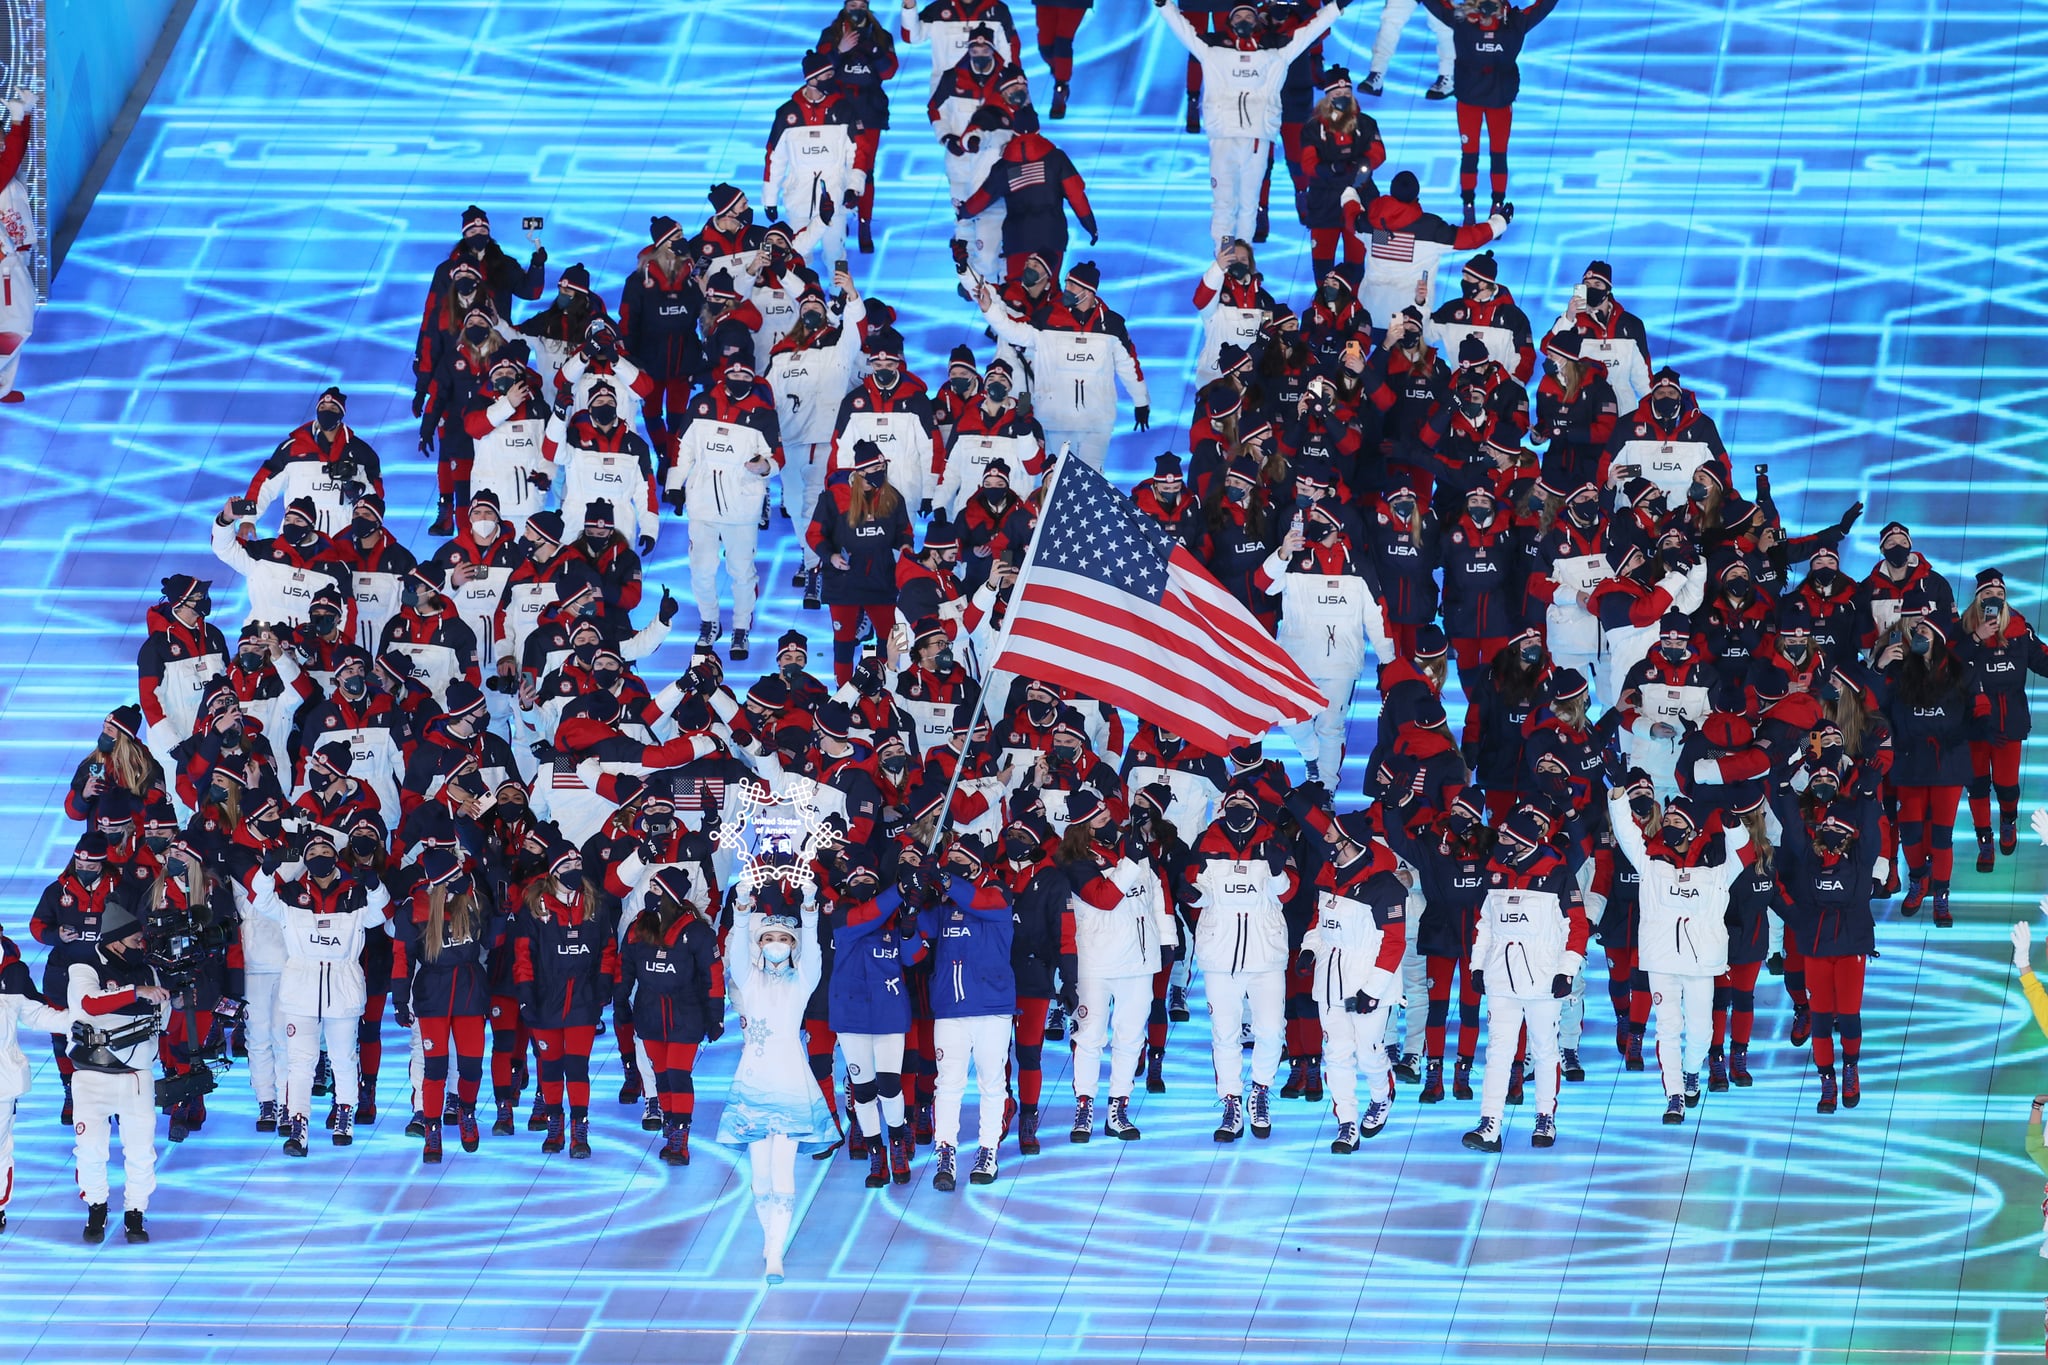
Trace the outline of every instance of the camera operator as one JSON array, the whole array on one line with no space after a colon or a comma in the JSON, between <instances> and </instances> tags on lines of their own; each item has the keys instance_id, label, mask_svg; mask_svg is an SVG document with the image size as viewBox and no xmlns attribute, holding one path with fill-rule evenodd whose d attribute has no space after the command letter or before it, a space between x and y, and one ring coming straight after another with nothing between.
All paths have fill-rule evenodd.
<instances>
[{"instance_id":1,"label":"camera operator","mask_svg":"<svg viewBox=\"0 0 2048 1365\"><path fill-rule=\"evenodd\" d=\"M284 1021L287 1072L284 1099L286 1156L306 1157L309 1108L317 1060L324 1046L333 1072L333 1146L350 1146L359 1087L357 1032L367 995L360 953L368 931L385 929L390 898L375 873L359 866L352 874L341 870L335 838L317 827L304 835L296 862L280 847L265 851L263 871L255 880L253 907L257 914L284 927L285 961L278 987L278 1009Z\"/></svg>"},{"instance_id":2,"label":"camera operator","mask_svg":"<svg viewBox=\"0 0 2048 1365\"><path fill-rule=\"evenodd\" d=\"M82 1197L89 1207L83 1240L96 1244L104 1240L109 1198L107 1171L110 1121L119 1124L124 1162L125 1235L129 1242L148 1242L143 1215L156 1184L154 1139L156 1101L153 1068L156 1040L170 996L148 958L144 926L124 905L111 904L101 917L99 942L89 961L73 961L68 968L68 995L78 1013L71 1049L76 1171Z\"/></svg>"},{"instance_id":3,"label":"camera operator","mask_svg":"<svg viewBox=\"0 0 2048 1365\"><path fill-rule=\"evenodd\" d=\"M215 1087L206 1061L224 1055L224 1039L216 1030L217 1018L223 1027L240 1013L241 969L229 967L229 946L234 940L235 903L227 886L208 874L198 854L181 841L168 847L160 873L123 904L144 924L146 944L162 984L175 994L159 1048L166 1078L159 1097L169 1118L169 1139L180 1143L207 1118L203 1097Z\"/></svg>"}]
</instances>

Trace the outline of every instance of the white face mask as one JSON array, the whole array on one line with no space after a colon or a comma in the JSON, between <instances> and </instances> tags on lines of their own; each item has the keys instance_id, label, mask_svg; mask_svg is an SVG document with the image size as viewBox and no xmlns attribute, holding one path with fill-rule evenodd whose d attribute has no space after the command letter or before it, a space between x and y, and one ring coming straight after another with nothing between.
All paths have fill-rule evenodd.
<instances>
[{"instance_id":1,"label":"white face mask","mask_svg":"<svg viewBox=\"0 0 2048 1365\"><path fill-rule=\"evenodd\" d=\"M761 950L765 961L772 965L780 965L788 962L792 954L793 946L780 940L762 943Z\"/></svg>"}]
</instances>

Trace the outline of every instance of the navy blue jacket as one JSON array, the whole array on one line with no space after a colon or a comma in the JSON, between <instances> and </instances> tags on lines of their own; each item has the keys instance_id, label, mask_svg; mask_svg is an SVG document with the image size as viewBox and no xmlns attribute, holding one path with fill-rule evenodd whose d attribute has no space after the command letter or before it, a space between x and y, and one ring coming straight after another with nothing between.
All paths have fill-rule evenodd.
<instances>
[{"instance_id":1,"label":"navy blue jacket","mask_svg":"<svg viewBox=\"0 0 2048 1365\"><path fill-rule=\"evenodd\" d=\"M1011 899L998 882L980 886L956 875L947 878L942 897L919 913L919 931L931 946L933 964L930 981L930 1006L933 1019L942 1019L1014 1014L1017 1004L1017 982L1011 959L1015 929Z\"/></svg>"}]
</instances>

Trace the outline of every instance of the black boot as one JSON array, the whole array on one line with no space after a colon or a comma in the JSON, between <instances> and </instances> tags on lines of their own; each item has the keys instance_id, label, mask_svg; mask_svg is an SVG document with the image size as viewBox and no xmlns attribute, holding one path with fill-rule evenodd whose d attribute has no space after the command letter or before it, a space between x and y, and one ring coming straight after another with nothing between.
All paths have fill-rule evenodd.
<instances>
[{"instance_id":1,"label":"black boot","mask_svg":"<svg viewBox=\"0 0 2048 1365\"><path fill-rule=\"evenodd\" d=\"M82 1234L84 1241L95 1244L103 1242L108 1215L108 1206L105 1202L89 1205L88 1218Z\"/></svg>"},{"instance_id":2,"label":"black boot","mask_svg":"<svg viewBox=\"0 0 2048 1365\"><path fill-rule=\"evenodd\" d=\"M452 535L454 530L453 513L453 495L441 494L437 501L437 512L436 517L429 530L430 535L443 537Z\"/></svg>"},{"instance_id":3,"label":"black boot","mask_svg":"<svg viewBox=\"0 0 2048 1365\"><path fill-rule=\"evenodd\" d=\"M1190 134L1199 134L1202 128L1201 117L1201 94L1195 90L1187 93L1185 131Z\"/></svg>"},{"instance_id":4,"label":"black boot","mask_svg":"<svg viewBox=\"0 0 2048 1365\"><path fill-rule=\"evenodd\" d=\"M1024 1105L1018 1111L1018 1135L1020 1152L1027 1155L1038 1155L1041 1148L1038 1136L1039 1118L1038 1105Z\"/></svg>"},{"instance_id":5,"label":"black boot","mask_svg":"<svg viewBox=\"0 0 2048 1365\"><path fill-rule=\"evenodd\" d=\"M1322 1062L1320 1058L1310 1058L1307 1062L1302 1098L1311 1103L1319 1103L1323 1098Z\"/></svg>"},{"instance_id":6,"label":"black boot","mask_svg":"<svg viewBox=\"0 0 2048 1365\"><path fill-rule=\"evenodd\" d=\"M1287 1099L1296 1099L1301 1097L1304 1086L1305 1058L1295 1058L1290 1061L1288 1077L1280 1089L1280 1097Z\"/></svg>"},{"instance_id":7,"label":"black boot","mask_svg":"<svg viewBox=\"0 0 2048 1365\"><path fill-rule=\"evenodd\" d=\"M1163 1059L1163 1048L1148 1048L1145 1070L1145 1083L1147 1092L1156 1094L1165 1092L1166 1088L1162 1075Z\"/></svg>"},{"instance_id":8,"label":"black boot","mask_svg":"<svg viewBox=\"0 0 2048 1365\"><path fill-rule=\"evenodd\" d=\"M1070 93L1070 86L1068 82L1058 81L1055 86L1053 99L1049 111L1049 117L1054 120L1065 119Z\"/></svg>"},{"instance_id":9,"label":"black boot","mask_svg":"<svg viewBox=\"0 0 2048 1365\"><path fill-rule=\"evenodd\" d=\"M862 219L858 221L857 241L858 249L863 254L873 254L875 249L870 220Z\"/></svg>"}]
</instances>

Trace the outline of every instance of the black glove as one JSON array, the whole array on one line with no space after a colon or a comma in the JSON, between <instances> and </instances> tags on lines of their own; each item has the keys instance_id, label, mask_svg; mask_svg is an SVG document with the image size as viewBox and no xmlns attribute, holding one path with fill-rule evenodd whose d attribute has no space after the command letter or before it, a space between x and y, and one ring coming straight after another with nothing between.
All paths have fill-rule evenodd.
<instances>
[{"instance_id":1,"label":"black glove","mask_svg":"<svg viewBox=\"0 0 2048 1365\"><path fill-rule=\"evenodd\" d=\"M394 1016L396 1024L401 1028L409 1029L413 1023L413 1015L408 1004L400 1003L394 1005Z\"/></svg>"},{"instance_id":2,"label":"black glove","mask_svg":"<svg viewBox=\"0 0 2048 1365\"><path fill-rule=\"evenodd\" d=\"M680 487L665 492L664 499L669 509L674 515L681 516L685 514L686 498L685 490Z\"/></svg>"},{"instance_id":3,"label":"black glove","mask_svg":"<svg viewBox=\"0 0 2048 1365\"><path fill-rule=\"evenodd\" d=\"M553 762L558 755L558 751L547 740L535 741L529 746L530 752L538 762L545 765Z\"/></svg>"},{"instance_id":4,"label":"black glove","mask_svg":"<svg viewBox=\"0 0 2048 1365\"><path fill-rule=\"evenodd\" d=\"M1316 959L1314 951L1305 948L1298 951L1296 957L1296 969L1304 973L1314 972Z\"/></svg>"},{"instance_id":5,"label":"black glove","mask_svg":"<svg viewBox=\"0 0 2048 1365\"><path fill-rule=\"evenodd\" d=\"M637 539L638 551L644 557L651 553L656 543L653 537L641 534Z\"/></svg>"},{"instance_id":6,"label":"black glove","mask_svg":"<svg viewBox=\"0 0 2048 1365\"><path fill-rule=\"evenodd\" d=\"M428 393L423 389L417 389L413 397L411 411L412 415L417 418L423 414Z\"/></svg>"},{"instance_id":7,"label":"black glove","mask_svg":"<svg viewBox=\"0 0 2048 1365\"><path fill-rule=\"evenodd\" d=\"M262 855L261 864L262 871L267 874L275 874L287 859L288 855L285 847L282 844L265 849Z\"/></svg>"},{"instance_id":8,"label":"black glove","mask_svg":"<svg viewBox=\"0 0 2048 1365\"><path fill-rule=\"evenodd\" d=\"M1626 777L1626 763L1618 751L1611 747L1604 750L1601 755L1601 767L1603 776L1609 788L1618 788L1624 785Z\"/></svg>"},{"instance_id":9,"label":"black glove","mask_svg":"<svg viewBox=\"0 0 2048 1365\"><path fill-rule=\"evenodd\" d=\"M1504 220L1511 223L1515 215L1515 210L1512 202L1508 202L1501 205L1500 214Z\"/></svg>"},{"instance_id":10,"label":"black glove","mask_svg":"<svg viewBox=\"0 0 2048 1365\"><path fill-rule=\"evenodd\" d=\"M965 148L958 136L953 134L946 134L941 139L942 145L947 152L956 156L965 155Z\"/></svg>"},{"instance_id":11,"label":"black glove","mask_svg":"<svg viewBox=\"0 0 2048 1365\"><path fill-rule=\"evenodd\" d=\"M662 591L660 602L657 611L657 615L660 622L665 625L670 624L679 611L679 602L664 585Z\"/></svg>"},{"instance_id":12,"label":"black glove","mask_svg":"<svg viewBox=\"0 0 2048 1365\"><path fill-rule=\"evenodd\" d=\"M1095 245L1099 243L1099 235L1097 231L1094 227L1087 228L1090 244Z\"/></svg>"},{"instance_id":13,"label":"black glove","mask_svg":"<svg viewBox=\"0 0 2048 1365\"><path fill-rule=\"evenodd\" d=\"M1571 994L1572 984L1572 978L1568 975L1560 973L1554 976L1551 989L1553 997L1559 999L1565 999Z\"/></svg>"},{"instance_id":14,"label":"black glove","mask_svg":"<svg viewBox=\"0 0 2048 1365\"><path fill-rule=\"evenodd\" d=\"M418 440L418 448L420 453L430 458L434 456L435 450L435 441L433 433L429 430L422 430Z\"/></svg>"},{"instance_id":15,"label":"black glove","mask_svg":"<svg viewBox=\"0 0 2048 1365\"><path fill-rule=\"evenodd\" d=\"M850 187L845 190L843 197L844 207L850 210L858 208L859 193Z\"/></svg>"},{"instance_id":16,"label":"black glove","mask_svg":"<svg viewBox=\"0 0 2048 1365\"><path fill-rule=\"evenodd\" d=\"M374 892L381 889L381 883L377 873L367 867L357 869L354 874L356 882L367 892Z\"/></svg>"},{"instance_id":17,"label":"black glove","mask_svg":"<svg viewBox=\"0 0 2048 1365\"><path fill-rule=\"evenodd\" d=\"M1468 770L1476 771L1479 748L1477 741L1464 741L1460 746L1460 754Z\"/></svg>"},{"instance_id":18,"label":"black glove","mask_svg":"<svg viewBox=\"0 0 2048 1365\"><path fill-rule=\"evenodd\" d=\"M1331 797L1327 787L1322 781L1306 781L1293 787L1287 794L1283 803L1286 809L1299 820L1304 820L1308 811L1322 808L1331 803Z\"/></svg>"},{"instance_id":19,"label":"black glove","mask_svg":"<svg viewBox=\"0 0 2048 1365\"><path fill-rule=\"evenodd\" d=\"M1856 501L1844 514L1837 524L1837 530L1844 535L1848 534L1863 513L1865 504L1861 501Z\"/></svg>"},{"instance_id":20,"label":"black glove","mask_svg":"<svg viewBox=\"0 0 2048 1365\"><path fill-rule=\"evenodd\" d=\"M1141 405L1134 408L1134 430L1144 432L1149 430L1151 413L1149 405Z\"/></svg>"},{"instance_id":21,"label":"black glove","mask_svg":"<svg viewBox=\"0 0 2048 1365\"><path fill-rule=\"evenodd\" d=\"M1344 1001L1344 1008L1346 1013L1363 1015L1371 1013L1378 1008L1379 1002L1361 989Z\"/></svg>"},{"instance_id":22,"label":"black glove","mask_svg":"<svg viewBox=\"0 0 2048 1365\"><path fill-rule=\"evenodd\" d=\"M930 517L933 510L933 500L929 497L925 497L920 500L919 507L919 515L922 517Z\"/></svg>"},{"instance_id":23,"label":"black glove","mask_svg":"<svg viewBox=\"0 0 2048 1365\"><path fill-rule=\"evenodd\" d=\"M835 215L835 205L827 189L821 184L818 199L817 214L819 221L827 225L831 223Z\"/></svg>"},{"instance_id":24,"label":"black glove","mask_svg":"<svg viewBox=\"0 0 2048 1365\"><path fill-rule=\"evenodd\" d=\"M528 481L536 488L547 492L551 487L551 476L542 472L535 471L528 474Z\"/></svg>"},{"instance_id":25,"label":"black glove","mask_svg":"<svg viewBox=\"0 0 2048 1365\"><path fill-rule=\"evenodd\" d=\"M724 1035L725 1027L722 1016L711 1018L707 1023L705 1029L705 1040L711 1042L718 1041Z\"/></svg>"},{"instance_id":26,"label":"black glove","mask_svg":"<svg viewBox=\"0 0 2048 1365\"><path fill-rule=\"evenodd\" d=\"M1074 1015L1078 1009L1078 994L1075 986L1071 981L1061 985L1057 998L1061 1007L1070 1017Z\"/></svg>"},{"instance_id":27,"label":"black glove","mask_svg":"<svg viewBox=\"0 0 2048 1365\"><path fill-rule=\"evenodd\" d=\"M1476 994L1484 995L1485 989L1483 970L1479 969L1474 969L1469 973L1473 991Z\"/></svg>"},{"instance_id":28,"label":"black glove","mask_svg":"<svg viewBox=\"0 0 2048 1365\"><path fill-rule=\"evenodd\" d=\"M770 223L778 222L780 218L779 207L772 205L766 205L763 210L765 216Z\"/></svg>"}]
</instances>

